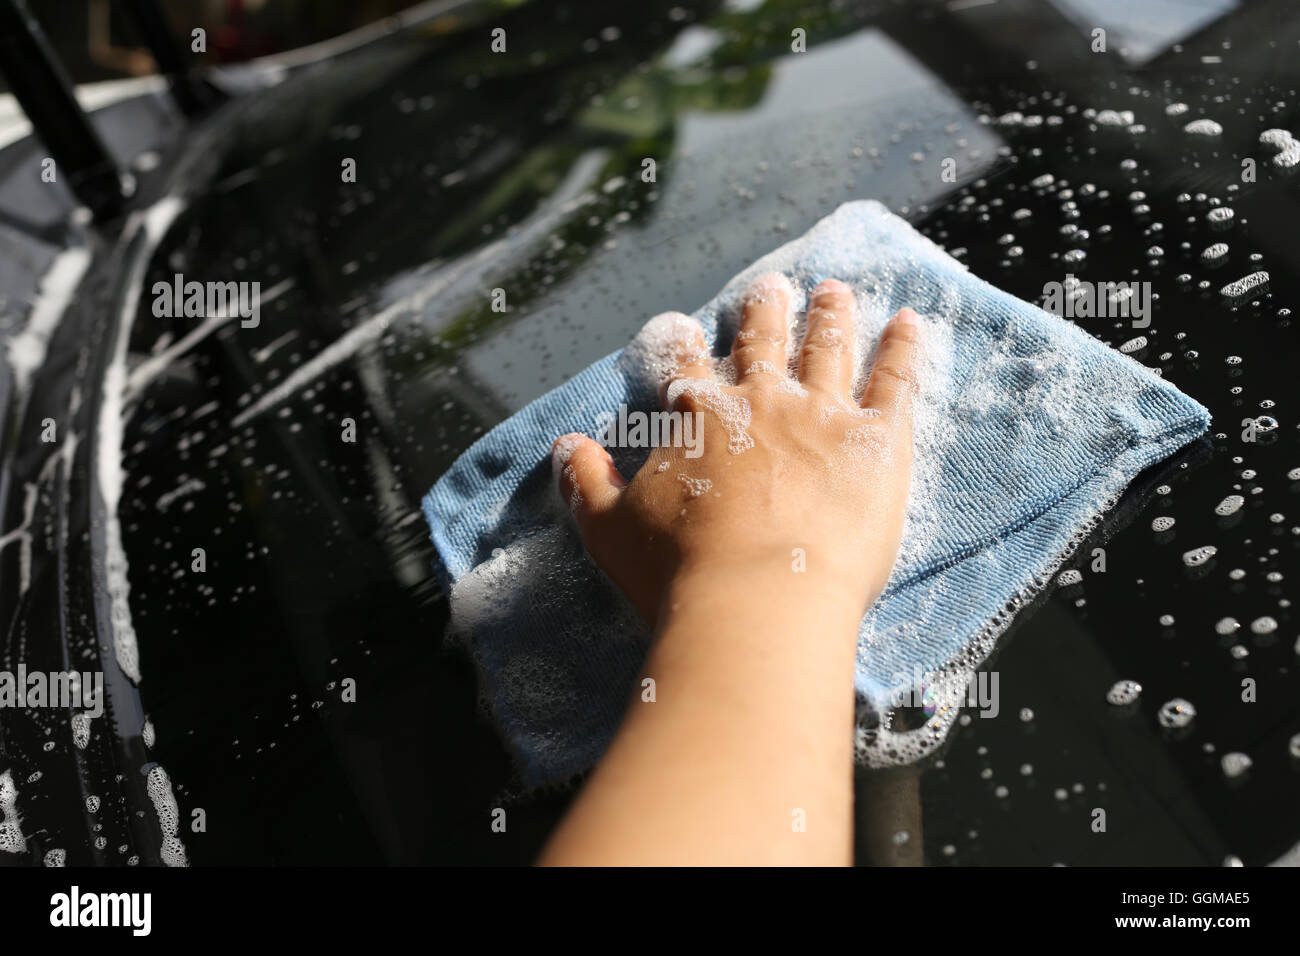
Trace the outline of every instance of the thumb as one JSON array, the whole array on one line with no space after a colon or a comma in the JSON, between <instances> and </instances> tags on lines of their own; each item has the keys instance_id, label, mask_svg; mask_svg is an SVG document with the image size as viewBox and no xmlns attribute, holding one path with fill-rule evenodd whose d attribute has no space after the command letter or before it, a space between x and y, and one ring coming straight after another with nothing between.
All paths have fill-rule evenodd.
<instances>
[{"instance_id":1,"label":"thumb","mask_svg":"<svg viewBox=\"0 0 1300 956\"><path fill-rule=\"evenodd\" d=\"M605 448L589 437L576 433L569 433L556 440L552 449L552 462L561 494L578 520L580 527L585 528L589 521L607 512L617 500L626 484Z\"/></svg>"}]
</instances>

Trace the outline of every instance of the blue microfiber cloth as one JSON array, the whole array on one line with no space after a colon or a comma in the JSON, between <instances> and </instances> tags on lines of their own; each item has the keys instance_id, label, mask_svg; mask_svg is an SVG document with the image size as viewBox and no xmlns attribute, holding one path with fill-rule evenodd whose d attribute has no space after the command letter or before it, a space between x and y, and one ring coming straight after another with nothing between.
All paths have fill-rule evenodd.
<instances>
[{"instance_id":1,"label":"blue microfiber cloth","mask_svg":"<svg viewBox=\"0 0 1300 956\"><path fill-rule=\"evenodd\" d=\"M855 288L864 369L884 322L904 305L922 314L925 355L915 428L916 454L904 543L888 587L861 623L856 679L860 705L858 758L873 765L915 760L940 742L965 696L966 681L1024 600L1044 585L1135 475L1207 430L1208 411L1155 374L1066 321L984 283L877 202L846 202L802 237L760 259L694 314L722 356L734 334L742 293L756 277L772 271L788 275L802 300L822 279L837 277ZM588 560L555 487L549 453L554 438L571 431L595 435L599 416L627 407L656 410L657 391L625 350L606 357L512 416L473 445L423 499L452 613L452 630L465 641L478 666L484 698L530 786L560 782L596 763L638 684L649 635L618 592ZM916 699L921 687L929 717L921 729L894 730L888 716L892 705ZM628 478L648 456L648 449L609 449Z\"/></svg>"}]
</instances>

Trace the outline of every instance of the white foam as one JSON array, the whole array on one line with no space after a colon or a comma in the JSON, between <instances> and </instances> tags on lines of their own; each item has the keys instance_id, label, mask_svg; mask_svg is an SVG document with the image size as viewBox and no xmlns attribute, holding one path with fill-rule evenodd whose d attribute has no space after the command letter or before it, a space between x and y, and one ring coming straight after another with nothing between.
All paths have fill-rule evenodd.
<instances>
[{"instance_id":1,"label":"white foam","mask_svg":"<svg viewBox=\"0 0 1300 956\"><path fill-rule=\"evenodd\" d=\"M576 450L585 444L585 437L577 434L568 434L559 438L554 444L552 455L552 462L554 471L557 475L569 468L571 459Z\"/></svg>"},{"instance_id":2,"label":"white foam","mask_svg":"<svg viewBox=\"0 0 1300 956\"><path fill-rule=\"evenodd\" d=\"M1157 715L1158 724L1168 729L1179 729L1190 725L1196 715L1196 708L1187 700L1180 698L1173 698L1162 705Z\"/></svg>"},{"instance_id":3,"label":"white foam","mask_svg":"<svg viewBox=\"0 0 1300 956\"><path fill-rule=\"evenodd\" d=\"M715 381L683 378L673 381L667 390L665 402L671 408L675 408L681 397L688 397L715 416L728 434L728 449L732 455L741 453L753 447L754 441L748 430L752 417L752 409L745 396L729 393Z\"/></svg>"},{"instance_id":4,"label":"white foam","mask_svg":"<svg viewBox=\"0 0 1300 956\"><path fill-rule=\"evenodd\" d=\"M1118 111L1111 109L1103 109L1096 113L1095 120L1099 126L1116 127L1131 127L1135 122L1135 114L1129 110Z\"/></svg>"},{"instance_id":5,"label":"white foam","mask_svg":"<svg viewBox=\"0 0 1300 956\"><path fill-rule=\"evenodd\" d=\"M97 450L97 478L105 510L105 560L115 656L123 672L136 684L140 682L138 648L129 605L128 561L122 546L118 512L124 478L122 459L129 340L139 303L145 273L151 254L185 205L179 198L167 197L141 213L133 214L126 227L127 236L143 235L143 248L136 255L131 273L124 282L126 293L118 321L116 338L104 379Z\"/></svg>"},{"instance_id":6,"label":"white foam","mask_svg":"<svg viewBox=\"0 0 1300 956\"><path fill-rule=\"evenodd\" d=\"M661 393L677 372L684 366L698 364L711 368L713 364L698 323L693 319L679 312L666 312L654 317L647 322L624 350L621 362L631 375L636 376L646 389Z\"/></svg>"},{"instance_id":7,"label":"white foam","mask_svg":"<svg viewBox=\"0 0 1300 956\"><path fill-rule=\"evenodd\" d=\"M160 827L162 837L160 851L162 862L169 867L183 867L189 865L186 849L178 834L180 822L180 811L168 776L160 764L155 764L148 773L146 789L153 805Z\"/></svg>"},{"instance_id":8,"label":"white foam","mask_svg":"<svg viewBox=\"0 0 1300 956\"><path fill-rule=\"evenodd\" d=\"M1245 500L1243 496L1234 494L1226 496L1214 509L1215 513L1220 516L1230 516L1240 510L1243 505Z\"/></svg>"},{"instance_id":9,"label":"white foam","mask_svg":"<svg viewBox=\"0 0 1300 956\"><path fill-rule=\"evenodd\" d=\"M7 360L13 373L15 388L19 395L25 398L33 374L44 362L49 342L57 327L92 258L89 249L82 245L60 251L41 280L36 298L23 329L9 338L6 343Z\"/></svg>"},{"instance_id":10,"label":"white foam","mask_svg":"<svg viewBox=\"0 0 1300 956\"><path fill-rule=\"evenodd\" d=\"M1222 287L1220 291L1221 295L1228 300L1235 301L1263 291L1268 285L1270 278L1268 271L1261 270L1243 277Z\"/></svg>"},{"instance_id":11,"label":"white foam","mask_svg":"<svg viewBox=\"0 0 1300 956\"><path fill-rule=\"evenodd\" d=\"M1260 143L1278 150L1278 154L1273 157L1274 166L1287 169L1295 167L1300 161L1300 143L1288 130L1273 128L1264 131L1259 138Z\"/></svg>"},{"instance_id":12,"label":"white foam","mask_svg":"<svg viewBox=\"0 0 1300 956\"><path fill-rule=\"evenodd\" d=\"M1220 761L1222 771L1227 778L1231 779L1240 777L1249 770L1253 763L1250 757L1244 753L1238 752L1230 752L1222 756Z\"/></svg>"},{"instance_id":13,"label":"white foam","mask_svg":"<svg viewBox=\"0 0 1300 956\"><path fill-rule=\"evenodd\" d=\"M1107 702L1115 706L1126 706L1135 702L1140 696L1143 687L1137 682L1132 680L1120 680L1109 689L1106 695Z\"/></svg>"},{"instance_id":14,"label":"white foam","mask_svg":"<svg viewBox=\"0 0 1300 956\"><path fill-rule=\"evenodd\" d=\"M1229 244L1220 242L1208 246L1201 254L1201 260L1207 264L1214 265L1221 263L1229 251Z\"/></svg>"},{"instance_id":15,"label":"white foam","mask_svg":"<svg viewBox=\"0 0 1300 956\"><path fill-rule=\"evenodd\" d=\"M171 505L177 500L205 489L206 485L201 479L191 478L181 483L178 487L159 496L156 502L156 508L161 512L166 512Z\"/></svg>"},{"instance_id":16,"label":"white foam","mask_svg":"<svg viewBox=\"0 0 1300 956\"><path fill-rule=\"evenodd\" d=\"M678 474L678 480L682 482L690 498L697 498L702 496L712 489L713 485L711 479L694 477L684 474Z\"/></svg>"},{"instance_id":17,"label":"white foam","mask_svg":"<svg viewBox=\"0 0 1300 956\"><path fill-rule=\"evenodd\" d=\"M22 832L20 817L17 807L18 791L13 781L11 771L7 770L0 774L0 838L0 851L12 853L23 853L26 849L26 842Z\"/></svg>"},{"instance_id":18,"label":"white foam","mask_svg":"<svg viewBox=\"0 0 1300 956\"><path fill-rule=\"evenodd\" d=\"M91 723L92 719L91 714L84 712L73 713L70 719L71 729L75 746L80 750L84 750L89 742L92 727Z\"/></svg>"},{"instance_id":19,"label":"white foam","mask_svg":"<svg viewBox=\"0 0 1300 956\"><path fill-rule=\"evenodd\" d=\"M175 361L232 320L240 317L238 311L226 308L221 314L210 316L175 343L150 356L139 364L129 375L126 390L128 404L139 395L146 386ZM268 305L294 286L293 279L285 279L258 296L259 308Z\"/></svg>"}]
</instances>

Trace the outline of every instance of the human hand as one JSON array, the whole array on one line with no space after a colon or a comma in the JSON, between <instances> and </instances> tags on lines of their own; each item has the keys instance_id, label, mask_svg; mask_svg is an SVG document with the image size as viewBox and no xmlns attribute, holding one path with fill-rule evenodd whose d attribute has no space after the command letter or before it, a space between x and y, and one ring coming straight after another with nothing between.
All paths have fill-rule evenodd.
<instances>
[{"instance_id":1,"label":"human hand","mask_svg":"<svg viewBox=\"0 0 1300 956\"><path fill-rule=\"evenodd\" d=\"M675 412L698 413L703 426L702 454L690 459L680 447L657 446L630 483L618 473L608 452L590 437L571 433L557 440L552 453L563 496L570 502L589 553L652 626L659 620L662 603L682 577L706 576L721 585L755 589L776 585L794 569L816 576L820 593L854 606L859 617L885 586L897 553L908 495L912 452L911 407L917 381L918 327L915 313L903 308L885 328L860 403L853 400L857 371L852 290L839 280L825 280L810 296L806 330L796 357L790 354L792 287L782 275L768 275L750 287L731 354L735 385L719 384L701 327L692 318L671 313L651 321L646 333L659 338L664 404Z\"/></svg>"}]
</instances>

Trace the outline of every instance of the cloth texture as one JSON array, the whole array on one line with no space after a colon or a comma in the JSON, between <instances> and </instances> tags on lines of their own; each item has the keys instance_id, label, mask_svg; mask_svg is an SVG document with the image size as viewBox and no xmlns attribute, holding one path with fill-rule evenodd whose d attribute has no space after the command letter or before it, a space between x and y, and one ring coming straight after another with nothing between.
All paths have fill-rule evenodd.
<instances>
[{"instance_id":1,"label":"cloth texture","mask_svg":"<svg viewBox=\"0 0 1300 956\"><path fill-rule=\"evenodd\" d=\"M869 763L902 763L926 753L955 717L958 694L933 691L945 678L954 689L987 655L1019 606L1044 586L1136 475L1206 431L1209 412L1158 375L1072 323L988 285L877 202L846 202L804 235L755 262L695 313L719 356L730 347L744 290L767 271L786 274L802 300L824 278L839 278L855 290L864 368L883 324L903 305L921 313L927 364L917 405L915 463L903 547L886 589L861 624L855 681L861 701L858 757ZM568 431L595 435L598 421L619 409L658 410L657 392L624 350L605 357L492 429L456 461L422 501L438 556L437 571L451 604L452 628L476 660L482 694L528 785L559 783L596 763L639 684L649 635L612 584L590 563L556 489L549 452L554 439ZM926 687L930 723L919 732L891 732L886 716L903 693ZM619 468L630 479L649 449L609 448Z\"/></svg>"}]
</instances>

